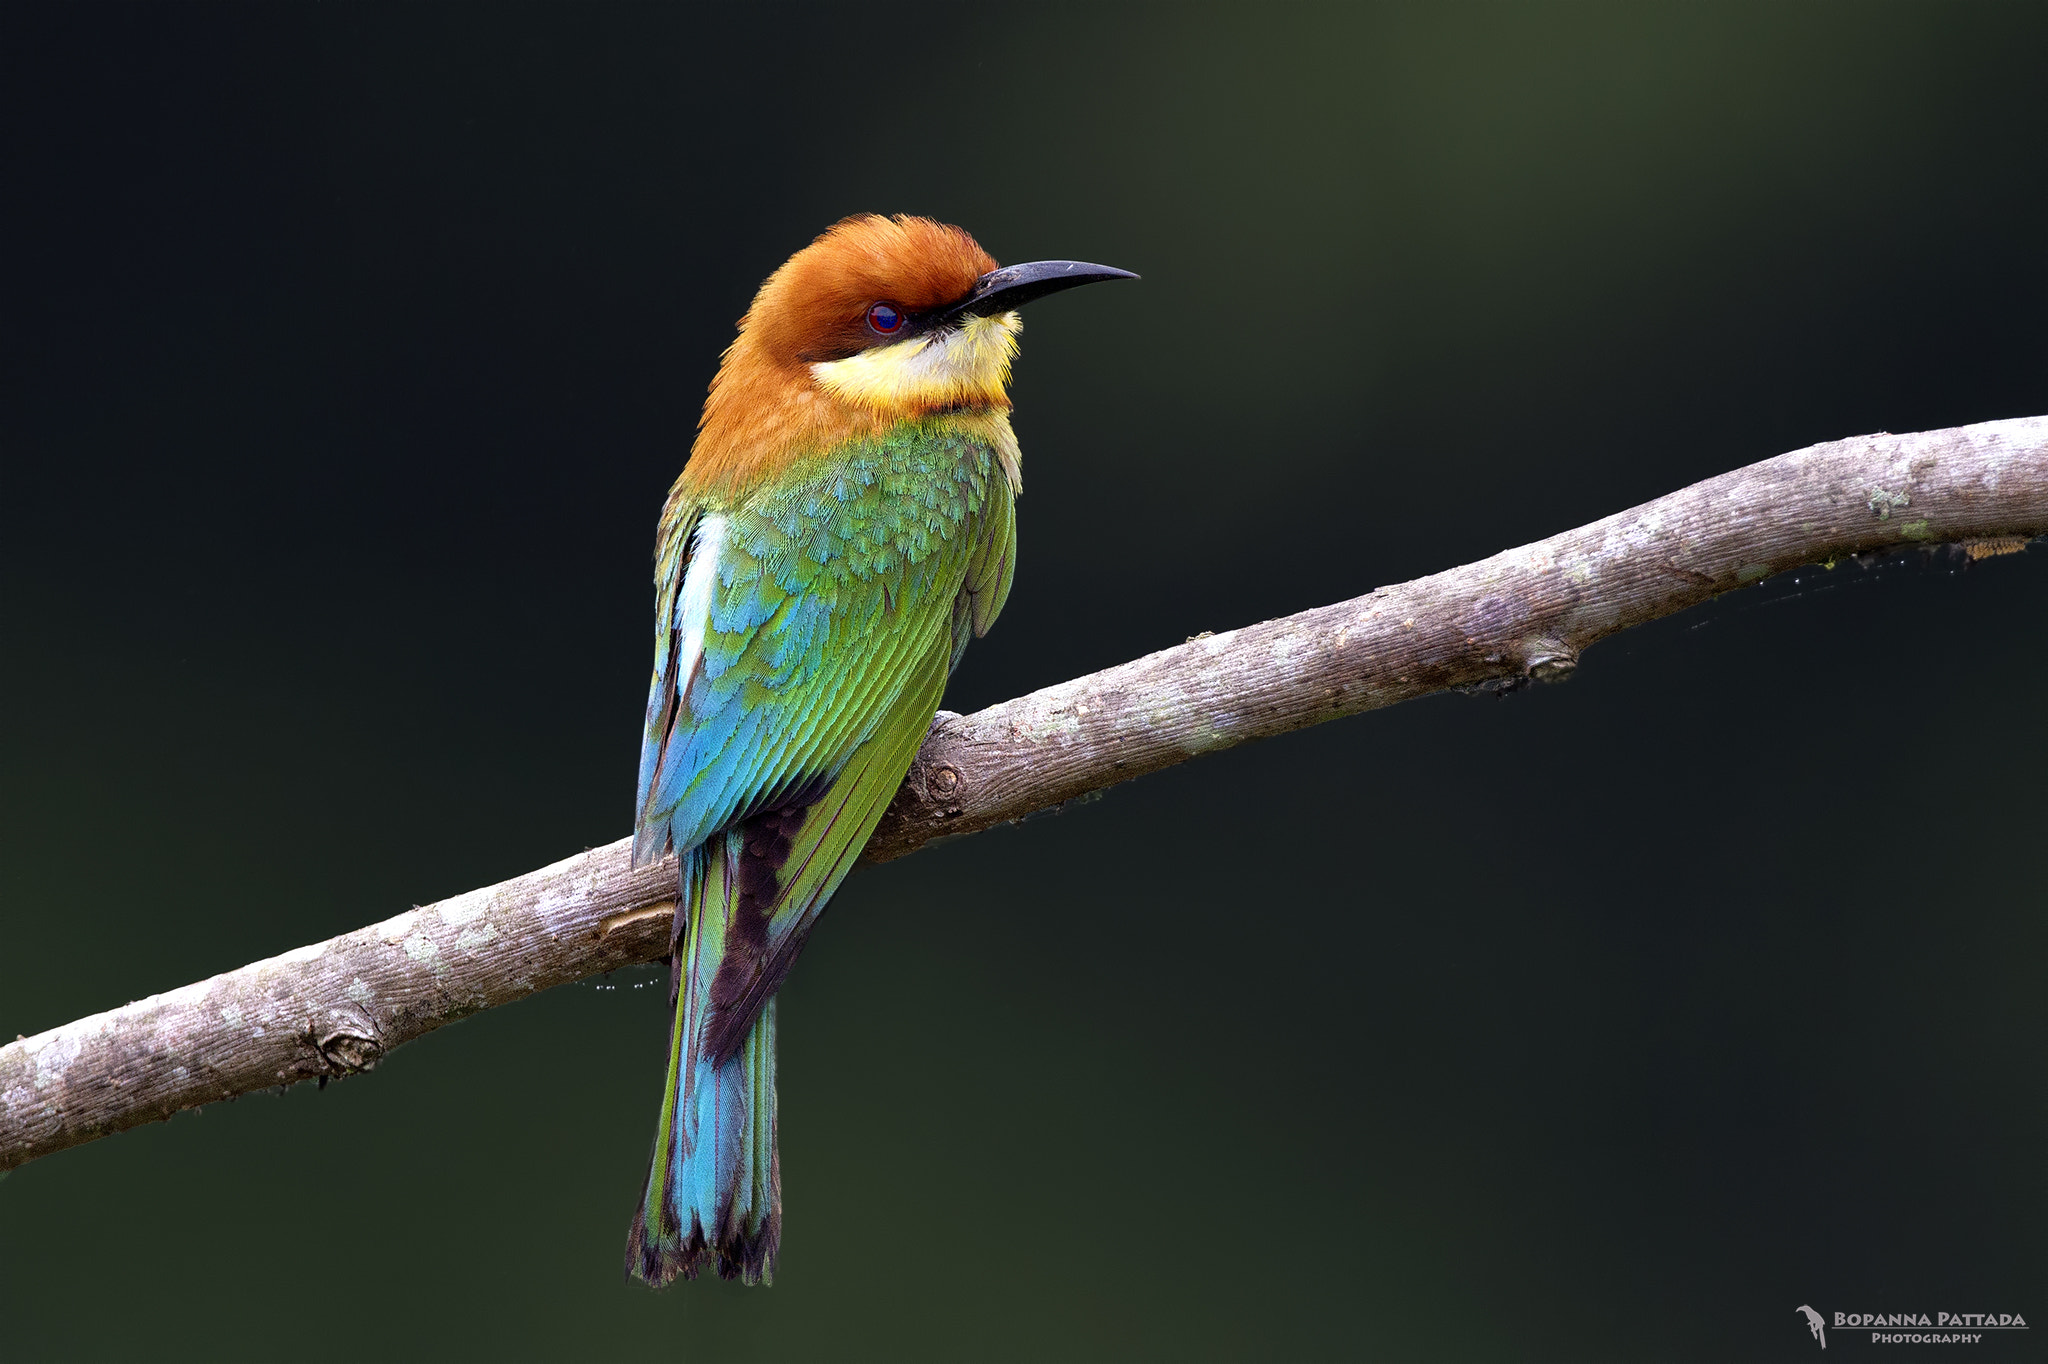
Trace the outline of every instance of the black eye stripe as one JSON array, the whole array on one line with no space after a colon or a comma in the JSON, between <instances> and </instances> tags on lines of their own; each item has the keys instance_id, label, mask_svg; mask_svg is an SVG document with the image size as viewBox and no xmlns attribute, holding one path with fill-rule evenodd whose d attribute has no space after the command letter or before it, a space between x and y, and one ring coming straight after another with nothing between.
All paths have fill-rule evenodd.
<instances>
[{"instance_id":1,"label":"black eye stripe","mask_svg":"<svg viewBox=\"0 0 2048 1364\"><path fill-rule=\"evenodd\" d=\"M909 338L945 330L950 322L945 308L914 312L891 302L878 301L831 333L819 336L811 346L797 353L797 358L805 363L831 362L845 359L878 345L897 343ZM877 322L887 322L888 316L875 317L878 310L895 316L895 326L885 329Z\"/></svg>"}]
</instances>

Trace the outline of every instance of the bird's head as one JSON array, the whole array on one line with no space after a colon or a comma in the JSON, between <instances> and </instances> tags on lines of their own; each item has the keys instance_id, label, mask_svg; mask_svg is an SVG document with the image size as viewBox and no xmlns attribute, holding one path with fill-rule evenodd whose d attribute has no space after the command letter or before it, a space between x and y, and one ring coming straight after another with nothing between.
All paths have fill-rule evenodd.
<instances>
[{"instance_id":1,"label":"bird's head","mask_svg":"<svg viewBox=\"0 0 2048 1364\"><path fill-rule=\"evenodd\" d=\"M686 479L698 484L744 482L809 452L900 423L946 413L997 418L1009 407L1007 388L1021 322L1015 309L1045 294L1100 280L1136 277L1125 271L1073 261L1046 261L1002 268L962 229L919 217L862 215L841 220L779 268L761 286L711 386Z\"/></svg>"}]
</instances>

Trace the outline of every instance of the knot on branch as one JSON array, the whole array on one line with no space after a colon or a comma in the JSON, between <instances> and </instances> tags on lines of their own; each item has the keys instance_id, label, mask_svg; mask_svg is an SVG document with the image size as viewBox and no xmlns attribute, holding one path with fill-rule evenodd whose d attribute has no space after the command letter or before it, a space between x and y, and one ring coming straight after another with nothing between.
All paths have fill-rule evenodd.
<instances>
[{"instance_id":1,"label":"knot on branch","mask_svg":"<svg viewBox=\"0 0 2048 1364\"><path fill-rule=\"evenodd\" d=\"M314 1041L314 1045L323 1064L323 1077L364 1073L374 1068L383 1055L383 1045L377 1038L345 1029L337 1029Z\"/></svg>"},{"instance_id":2,"label":"knot on branch","mask_svg":"<svg viewBox=\"0 0 2048 1364\"><path fill-rule=\"evenodd\" d=\"M1578 665L1578 651L1568 643L1546 635L1526 639L1510 650L1494 650L1483 656L1486 664L1512 669L1476 682L1457 685L1454 689L1463 694L1503 697L1534 682L1551 683L1569 680Z\"/></svg>"},{"instance_id":3,"label":"knot on branch","mask_svg":"<svg viewBox=\"0 0 2048 1364\"><path fill-rule=\"evenodd\" d=\"M925 818L946 819L956 817L962 812L961 802L966 792L967 781L959 767L933 752L932 742L947 723L960 718L957 713L941 710L935 716L929 731L927 743L915 760L894 804L901 804L903 796L920 797L927 808L922 813Z\"/></svg>"},{"instance_id":4,"label":"knot on branch","mask_svg":"<svg viewBox=\"0 0 2048 1364\"><path fill-rule=\"evenodd\" d=\"M1524 672L1528 679L1538 682L1562 682L1571 677L1578 664L1578 652L1567 643L1553 638L1543 637L1526 641L1523 650Z\"/></svg>"}]
</instances>

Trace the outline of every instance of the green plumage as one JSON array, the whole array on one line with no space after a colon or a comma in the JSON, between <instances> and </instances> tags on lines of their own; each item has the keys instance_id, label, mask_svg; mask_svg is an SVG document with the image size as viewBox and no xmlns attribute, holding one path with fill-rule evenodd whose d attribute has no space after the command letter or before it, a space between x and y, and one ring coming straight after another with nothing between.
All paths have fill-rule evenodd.
<instances>
[{"instance_id":1,"label":"green plumage","mask_svg":"<svg viewBox=\"0 0 2048 1364\"><path fill-rule=\"evenodd\" d=\"M779 1230L779 1171L774 1149L772 997L829 897L858 856L921 744L949 673L971 638L989 629L1008 594L1015 557L1014 492L992 447L942 418L809 456L738 497L692 496L686 474L664 517L657 555L658 632L641 767L636 863L676 850L679 862L670 1079L647 1190L635 1218L628 1266L653 1283L703 1267L751 1280L769 1273Z\"/></svg>"}]
</instances>

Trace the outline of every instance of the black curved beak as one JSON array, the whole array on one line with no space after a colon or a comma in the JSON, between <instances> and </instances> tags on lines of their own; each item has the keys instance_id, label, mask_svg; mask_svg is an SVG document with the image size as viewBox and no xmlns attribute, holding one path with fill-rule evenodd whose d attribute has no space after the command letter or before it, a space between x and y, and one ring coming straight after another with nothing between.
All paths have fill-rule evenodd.
<instances>
[{"instance_id":1,"label":"black curved beak","mask_svg":"<svg viewBox=\"0 0 2048 1364\"><path fill-rule=\"evenodd\" d=\"M1049 260L1002 267L981 276L967 296L938 313L931 321L941 324L955 322L971 316L987 316L1012 310L1044 296L1082 285L1109 280L1141 278L1132 272L1097 264L1067 260Z\"/></svg>"}]
</instances>

